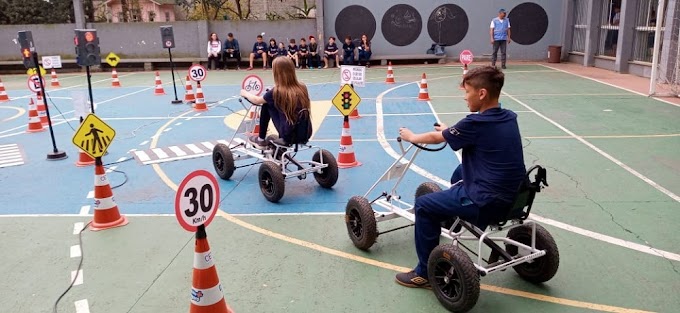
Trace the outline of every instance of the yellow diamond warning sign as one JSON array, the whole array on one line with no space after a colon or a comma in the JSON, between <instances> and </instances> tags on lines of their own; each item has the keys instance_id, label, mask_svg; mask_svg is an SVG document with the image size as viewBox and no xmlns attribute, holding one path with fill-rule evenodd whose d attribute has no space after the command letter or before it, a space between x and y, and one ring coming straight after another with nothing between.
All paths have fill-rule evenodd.
<instances>
[{"instance_id":1,"label":"yellow diamond warning sign","mask_svg":"<svg viewBox=\"0 0 680 313\"><path fill-rule=\"evenodd\" d=\"M345 84L336 95L332 100L333 105L337 108L342 115L347 116L351 114L353 110L354 111L361 101L361 99L353 88L349 84Z\"/></svg>"},{"instance_id":2,"label":"yellow diamond warning sign","mask_svg":"<svg viewBox=\"0 0 680 313\"><path fill-rule=\"evenodd\" d=\"M112 67L116 67L120 61L120 57L115 54L116 53L111 52L107 55L106 60L107 64L108 64Z\"/></svg>"},{"instance_id":3,"label":"yellow diamond warning sign","mask_svg":"<svg viewBox=\"0 0 680 313\"><path fill-rule=\"evenodd\" d=\"M73 137L72 141L76 146L89 155L94 158L103 156L115 137L115 130L93 114L89 114L83 121Z\"/></svg>"}]
</instances>

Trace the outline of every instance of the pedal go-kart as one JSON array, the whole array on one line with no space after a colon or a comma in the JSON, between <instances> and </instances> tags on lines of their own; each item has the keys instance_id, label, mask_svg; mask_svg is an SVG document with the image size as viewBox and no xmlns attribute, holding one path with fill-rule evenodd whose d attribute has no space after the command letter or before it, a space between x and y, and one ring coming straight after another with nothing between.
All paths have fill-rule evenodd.
<instances>
[{"instance_id":1,"label":"pedal go-kart","mask_svg":"<svg viewBox=\"0 0 680 313\"><path fill-rule=\"evenodd\" d=\"M236 169L260 164L258 175L259 186L263 195L268 201L276 203L283 197L285 190L285 179L296 177L301 180L306 179L308 173L312 173L318 184L324 188L332 188L338 180L338 168L336 159L329 151L304 143L296 143L288 144L284 142L275 135L270 135L266 138L267 148L262 148L249 142L248 137L259 122L257 118L249 118L248 114L244 114L243 119L228 144L220 143L214 147L212 157L214 168L220 178L226 180L230 179ZM260 106L246 107L243 102L244 98L240 98L239 102L248 112L253 112L253 116L259 116ZM315 151L310 161L296 159L297 153ZM258 159L256 162L239 166L235 166L235 161L246 159Z\"/></svg>"},{"instance_id":2,"label":"pedal go-kart","mask_svg":"<svg viewBox=\"0 0 680 313\"><path fill-rule=\"evenodd\" d=\"M442 223L441 236L447 238L452 243L441 244L434 249L428 258L428 279L437 298L442 305L451 312L466 312L476 305L480 292L480 277L512 267L521 278L533 283L541 283L550 280L557 272L559 265L559 251L553 238L547 230L535 222L528 219L535 196L547 183L545 169L538 165L529 169L526 174L525 183L520 187L514 203L507 211L505 219L492 222L486 230L481 229L470 223L459 218ZM446 143L435 149L413 144L405 150L400 138L398 139L402 154L370 189L364 196L353 196L347 204L345 220L349 237L357 248L367 250L375 243L378 236L392 231L416 225L414 207L401 199L397 189L407 171L420 151L439 151L446 147ZM379 232L376 223L399 218L400 216L411 222L407 225ZM368 198L380 182L396 179L396 183L389 192L383 192L372 202ZM415 197L442 190L436 183L426 182L417 187ZM471 241L476 243L475 250L464 246L463 241ZM406 155L415 147L417 148L407 162ZM485 251L490 254L488 259L483 259L482 255ZM475 255L473 260L461 247ZM378 211L373 209L373 204L384 210ZM536 170L533 182L529 177ZM499 235L502 231L508 231L505 236ZM505 244L502 248L499 243Z\"/></svg>"}]
</instances>

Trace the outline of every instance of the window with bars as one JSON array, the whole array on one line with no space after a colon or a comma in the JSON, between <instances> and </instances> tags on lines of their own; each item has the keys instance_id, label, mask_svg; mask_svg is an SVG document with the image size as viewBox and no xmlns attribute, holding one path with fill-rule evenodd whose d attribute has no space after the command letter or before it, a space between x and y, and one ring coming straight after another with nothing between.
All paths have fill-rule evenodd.
<instances>
[{"instance_id":1,"label":"window with bars","mask_svg":"<svg viewBox=\"0 0 680 313\"><path fill-rule=\"evenodd\" d=\"M573 33L571 49L572 52L585 52L586 34L588 26L588 0L574 0L574 10Z\"/></svg>"},{"instance_id":2,"label":"window with bars","mask_svg":"<svg viewBox=\"0 0 680 313\"><path fill-rule=\"evenodd\" d=\"M600 25L600 40L598 48L597 55L615 57L618 42L619 28L619 24L621 16L621 0L606 0L602 2Z\"/></svg>"},{"instance_id":3,"label":"window with bars","mask_svg":"<svg viewBox=\"0 0 680 313\"><path fill-rule=\"evenodd\" d=\"M632 57L632 61L648 62L651 64L654 50L654 39L656 31L656 27L658 0L639 0L635 27L633 52ZM662 25L661 34L663 36L664 25ZM664 8L664 16L665 12L666 8Z\"/></svg>"}]
</instances>

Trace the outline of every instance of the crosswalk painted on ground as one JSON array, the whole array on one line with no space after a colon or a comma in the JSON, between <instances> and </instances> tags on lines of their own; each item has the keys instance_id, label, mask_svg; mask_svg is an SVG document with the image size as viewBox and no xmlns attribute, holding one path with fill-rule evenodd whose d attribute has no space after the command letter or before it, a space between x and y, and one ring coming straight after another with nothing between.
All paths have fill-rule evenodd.
<instances>
[{"instance_id":1,"label":"crosswalk painted on ground","mask_svg":"<svg viewBox=\"0 0 680 313\"><path fill-rule=\"evenodd\" d=\"M0 146L0 168L21 165L25 164L23 155L18 145L16 144L4 144Z\"/></svg>"},{"instance_id":2,"label":"crosswalk painted on ground","mask_svg":"<svg viewBox=\"0 0 680 313\"><path fill-rule=\"evenodd\" d=\"M139 163L146 165L181 160L202 157L212 155L213 148L219 143L229 146L229 142L226 140L218 140L214 141L205 141L197 143L179 145L135 151L131 152Z\"/></svg>"}]
</instances>

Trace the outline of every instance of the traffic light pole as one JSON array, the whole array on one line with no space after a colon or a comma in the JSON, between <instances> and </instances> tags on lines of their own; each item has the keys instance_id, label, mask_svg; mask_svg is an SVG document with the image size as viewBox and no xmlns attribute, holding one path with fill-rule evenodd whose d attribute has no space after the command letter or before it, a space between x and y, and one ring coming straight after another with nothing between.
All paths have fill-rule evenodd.
<instances>
[{"instance_id":1,"label":"traffic light pole","mask_svg":"<svg viewBox=\"0 0 680 313\"><path fill-rule=\"evenodd\" d=\"M93 114L95 114L94 104L93 97L91 82L91 79L90 66L86 66L86 70L88 89L89 97L91 112Z\"/></svg>"},{"instance_id":2,"label":"traffic light pole","mask_svg":"<svg viewBox=\"0 0 680 313\"><path fill-rule=\"evenodd\" d=\"M177 91L174 73L175 68L174 65L172 58L171 48L168 48L170 62L171 64L171 69L173 84L175 98L176 99L170 102L173 104L179 104L184 102L180 100L179 100L177 95Z\"/></svg>"},{"instance_id":3,"label":"traffic light pole","mask_svg":"<svg viewBox=\"0 0 680 313\"><path fill-rule=\"evenodd\" d=\"M47 160L53 160L53 161L65 159L67 158L67 154L63 151L59 151L57 147L52 125L51 119L49 111L49 107L47 101L47 96L45 92L45 87L43 84L43 80L42 75L40 71L37 52L33 51L32 53L33 61L35 66L36 74L38 75L40 87L40 91L43 93L43 100L47 117L50 134L53 147L53 152L47 154Z\"/></svg>"}]
</instances>

